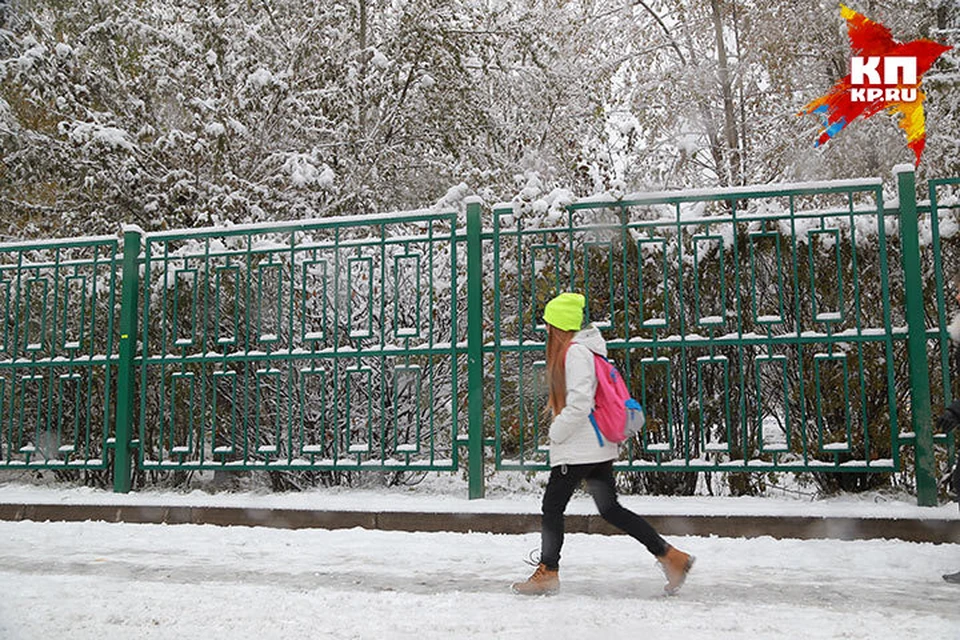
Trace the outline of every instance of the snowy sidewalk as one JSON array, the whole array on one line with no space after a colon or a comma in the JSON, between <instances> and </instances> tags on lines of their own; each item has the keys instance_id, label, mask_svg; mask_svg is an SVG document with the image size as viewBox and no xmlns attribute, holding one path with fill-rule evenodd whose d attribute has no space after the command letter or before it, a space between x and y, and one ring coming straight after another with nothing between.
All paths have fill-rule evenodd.
<instances>
[{"instance_id":1,"label":"snowy sidewalk","mask_svg":"<svg viewBox=\"0 0 960 640\"><path fill-rule=\"evenodd\" d=\"M960 639L960 586L943 583L940 573L960 569L960 545L894 541L775 540L771 538L670 537L671 542L699 557L693 573L678 597L662 596L663 579L646 551L627 536L568 535L564 549L560 595L528 599L511 593L508 585L531 572L522 559L539 544L537 534L511 535L263 528L144 524L0 522L0 637L9 640L30 640L66 635L76 640L217 638L244 639L386 639L513 638L592 639L678 638L701 640L918 638L925 640Z\"/></svg>"},{"instance_id":2,"label":"snowy sidewalk","mask_svg":"<svg viewBox=\"0 0 960 640\"><path fill-rule=\"evenodd\" d=\"M955 503L928 509L877 494L830 499L622 496L623 504L647 517L689 521L694 518L762 519L780 524L783 538L680 534L663 531L669 541L699 557L692 576L678 597L662 596L663 579L647 552L629 537L570 533L564 548L561 594L547 598L522 598L511 593L508 585L532 571L522 561L540 545L538 533L503 534L315 528L293 530L271 527L74 522L0 521L0 639L31 640L65 634L78 640L112 638L348 639L551 638L559 640L661 638L707 639L904 638L960 640L960 587L942 582L941 573L960 569L960 543L940 541L797 539L786 525L799 518L818 518L833 525L849 518L861 523L897 522L950 528L960 523ZM174 492L152 490L120 495L94 489L0 484L0 509L86 508L107 513L121 509L168 514L230 512L235 514L340 513L363 519L392 514L453 520L495 516L518 523L536 522L541 497L537 487L496 487L485 500L467 501L461 484L374 490L318 489L296 494ZM578 493L568 510L570 524L596 512L590 498Z\"/></svg>"}]
</instances>

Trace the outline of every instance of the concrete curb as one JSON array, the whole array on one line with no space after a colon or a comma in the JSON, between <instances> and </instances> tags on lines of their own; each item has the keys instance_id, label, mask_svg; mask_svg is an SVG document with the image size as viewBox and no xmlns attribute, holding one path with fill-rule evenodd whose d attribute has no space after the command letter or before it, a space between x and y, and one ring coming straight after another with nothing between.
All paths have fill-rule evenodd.
<instances>
[{"instance_id":1,"label":"concrete curb","mask_svg":"<svg viewBox=\"0 0 960 640\"><path fill-rule=\"evenodd\" d=\"M222 526L256 526L293 529L307 528L340 529L357 527L374 530L421 532L482 532L502 534L534 533L540 530L540 514L409 512L327 511L295 509L191 506L110 505L0 504L0 521L93 521L161 524L202 524ZM645 517L661 534L669 536L770 537L776 538L853 540L860 539L894 538L907 541L939 543L960 543L960 519L918 519L794 516L722 515L654 515ZM598 515L568 515L565 522L565 530L570 533L621 534Z\"/></svg>"}]
</instances>

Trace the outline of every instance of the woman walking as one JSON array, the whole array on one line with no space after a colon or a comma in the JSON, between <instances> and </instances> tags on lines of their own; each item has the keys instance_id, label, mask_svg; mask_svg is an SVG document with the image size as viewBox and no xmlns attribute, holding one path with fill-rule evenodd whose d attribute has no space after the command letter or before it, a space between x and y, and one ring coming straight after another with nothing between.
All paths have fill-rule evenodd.
<instances>
[{"instance_id":1,"label":"woman walking","mask_svg":"<svg viewBox=\"0 0 960 640\"><path fill-rule=\"evenodd\" d=\"M529 579L512 585L514 592L524 595L550 594L559 590L559 565L564 536L564 512L573 493L583 480L603 519L641 542L659 561L667 579L664 589L669 594L676 594L694 563L694 557L669 545L646 520L621 506L618 501L613 473L613 462L619 455L617 444L606 441L593 426L590 419L597 383L594 365L594 353L606 357L606 344L598 329L591 324L582 329L585 300L582 294L563 293L547 302L543 318L547 324L546 367L548 405L553 417L549 432L550 475L542 503L541 551L538 567Z\"/></svg>"}]
</instances>

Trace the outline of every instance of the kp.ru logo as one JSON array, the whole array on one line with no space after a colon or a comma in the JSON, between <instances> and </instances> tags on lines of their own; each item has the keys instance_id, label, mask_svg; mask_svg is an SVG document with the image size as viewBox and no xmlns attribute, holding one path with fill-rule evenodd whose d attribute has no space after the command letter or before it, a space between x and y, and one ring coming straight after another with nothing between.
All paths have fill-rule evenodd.
<instances>
[{"instance_id":1,"label":"kp.ru logo","mask_svg":"<svg viewBox=\"0 0 960 640\"><path fill-rule=\"evenodd\" d=\"M867 118L883 110L901 116L898 123L907 135L907 145L914 153L918 165L925 143L925 126L923 106L925 95L919 87L922 75L928 71L939 56L952 48L929 40L921 39L905 43L896 42L887 28L842 5L841 14L848 24L848 34L853 52L850 65L851 73L837 83L829 93L805 106L799 115L815 113L823 117L824 125L816 142L817 146L825 143L858 117Z\"/></svg>"},{"instance_id":2,"label":"kp.ru logo","mask_svg":"<svg viewBox=\"0 0 960 640\"><path fill-rule=\"evenodd\" d=\"M854 56L851 60L851 82L853 86L849 91L851 102L872 102L881 99L886 102L913 102L917 99L918 87L916 58L901 56L872 56L868 57ZM884 71L882 82L879 68L882 63Z\"/></svg>"}]
</instances>

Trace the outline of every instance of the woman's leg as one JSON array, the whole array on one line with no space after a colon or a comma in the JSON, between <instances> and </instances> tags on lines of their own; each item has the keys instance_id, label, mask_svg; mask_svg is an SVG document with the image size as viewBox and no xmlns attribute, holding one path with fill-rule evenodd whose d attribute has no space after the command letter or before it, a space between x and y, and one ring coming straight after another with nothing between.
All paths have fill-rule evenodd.
<instances>
[{"instance_id":1,"label":"woman's leg","mask_svg":"<svg viewBox=\"0 0 960 640\"><path fill-rule=\"evenodd\" d=\"M557 570L559 566L560 553L564 537L564 515L565 509L574 491L591 468L589 465L562 465L552 468L542 503L541 555L540 560L549 570Z\"/></svg>"},{"instance_id":2,"label":"woman's leg","mask_svg":"<svg viewBox=\"0 0 960 640\"><path fill-rule=\"evenodd\" d=\"M593 466L591 473L586 478L587 489L593 498L601 515L605 520L628 534L646 546L649 552L655 556L660 557L666 553L668 546L651 525L643 518L621 506L617 498L612 468L612 461Z\"/></svg>"}]
</instances>

